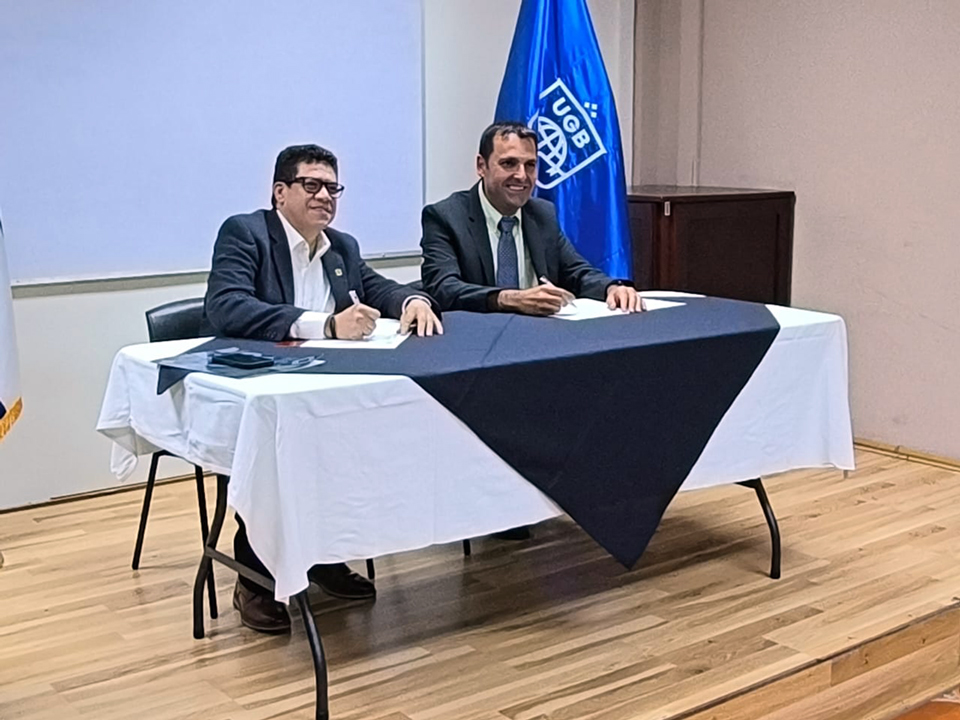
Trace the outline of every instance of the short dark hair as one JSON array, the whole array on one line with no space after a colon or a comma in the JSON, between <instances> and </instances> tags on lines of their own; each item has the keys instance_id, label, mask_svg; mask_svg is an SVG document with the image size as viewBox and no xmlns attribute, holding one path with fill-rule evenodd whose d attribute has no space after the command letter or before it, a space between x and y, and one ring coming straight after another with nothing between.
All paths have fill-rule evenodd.
<instances>
[{"instance_id":1,"label":"short dark hair","mask_svg":"<svg viewBox=\"0 0 960 720\"><path fill-rule=\"evenodd\" d=\"M315 144L289 146L280 152L276 160L273 183L282 182L289 184L295 179L298 168L301 163L315 164L324 163L330 166L336 175L338 175L338 166L337 159L333 152ZM271 206L276 208L276 201L271 189Z\"/></svg>"},{"instance_id":2,"label":"short dark hair","mask_svg":"<svg viewBox=\"0 0 960 720\"><path fill-rule=\"evenodd\" d=\"M536 132L525 124L520 122L512 121L502 121L490 125L482 133L479 146L479 153L485 161L489 160L491 154L493 150L495 137L506 137L510 135L517 135L522 140L532 139L536 145L538 138Z\"/></svg>"}]
</instances>

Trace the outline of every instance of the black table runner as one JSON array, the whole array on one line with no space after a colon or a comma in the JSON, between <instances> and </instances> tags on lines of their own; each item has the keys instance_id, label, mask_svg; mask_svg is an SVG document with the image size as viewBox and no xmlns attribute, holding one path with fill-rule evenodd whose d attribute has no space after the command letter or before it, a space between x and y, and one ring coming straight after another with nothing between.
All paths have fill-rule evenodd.
<instances>
[{"instance_id":1,"label":"black table runner","mask_svg":"<svg viewBox=\"0 0 960 720\"><path fill-rule=\"evenodd\" d=\"M682 298L683 307L579 322L501 314L445 313L443 337L409 338L395 350L323 349L325 364L301 371L310 373L407 375L460 419L499 456L553 500L624 566L631 568L644 551L665 510L701 454L712 433L765 354L780 327L764 305L709 298ZM196 348L193 352L233 346L284 357L318 354L318 350L236 339L217 339ZM159 393L188 373L161 363Z\"/></svg>"}]
</instances>

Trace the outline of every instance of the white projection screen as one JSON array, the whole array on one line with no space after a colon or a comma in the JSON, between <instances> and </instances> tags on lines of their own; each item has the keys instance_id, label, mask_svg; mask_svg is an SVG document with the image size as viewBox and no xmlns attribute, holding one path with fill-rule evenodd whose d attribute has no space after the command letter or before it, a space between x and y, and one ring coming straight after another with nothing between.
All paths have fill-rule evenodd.
<instances>
[{"instance_id":1,"label":"white projection screen","mask_svg":"<svg viewBox=\"0 0 960 720\"><path fill-rule=\"evenodd\" d=\"M269 206L273 166L277 153L286 145L315 142L334 150L340 161L340 180L346 187L334 227L355 234L366 257L417 250L419 239L419 215L423 200L422 103L422 20L419 0L288 0L272 3L244 0L33 0L0 3L0 205L12 278L15 284L147 275L208 269L216 231L227 216Z\"/></svg>"}]
</instances>

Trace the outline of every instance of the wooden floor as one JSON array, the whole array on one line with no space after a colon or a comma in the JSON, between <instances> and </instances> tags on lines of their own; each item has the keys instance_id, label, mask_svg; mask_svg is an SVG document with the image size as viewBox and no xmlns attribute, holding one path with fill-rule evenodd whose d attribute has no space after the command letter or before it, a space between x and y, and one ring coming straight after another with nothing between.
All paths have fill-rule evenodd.
<instances>
[{"instance_id":1,"label":"wooden floor","mask_svg":"<svg viewBox=\"0 0 960 720\"><path fill-rule=\"evenodd\" d=\"M960 474L860 450L857 471L845 479L838 470L793 473L765 481L784 534L783 580L769 580L769 536L753 492L736 486L682 494L672 505L639 568L627 573L569 521L558 519L538 526L530 543L475 541L473 557L463 558L459 544L377 559L379 600L357 605L315 596L314 605L331 667L331 711L336 720L628 720L684 718L691 720L889 718L960 681ZM157 488L141 571L129 569L141 494L131 492L0 515L0 546L7 560L0 572L0 719L246 720L313 717L312 664L298 617L291 638L270 638L242 628L229 603L234 579L218 566L221 618L208 622L208 638L195 642L191 635L190 593L200 543L193 486L180 482Z\"/></svg>"}]
</instances>

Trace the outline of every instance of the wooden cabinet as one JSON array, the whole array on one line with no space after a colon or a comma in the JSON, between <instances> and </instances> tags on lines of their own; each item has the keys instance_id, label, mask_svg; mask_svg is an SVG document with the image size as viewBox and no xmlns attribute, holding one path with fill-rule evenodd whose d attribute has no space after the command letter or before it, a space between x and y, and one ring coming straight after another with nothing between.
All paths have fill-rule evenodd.
<instances>
[{"instance_id":1,"label":"wooden cabinet","mask_svg":"<svg viewBox=\"0 0 960 720\"><path fill-rule=\"evenodd\" d=\"M634 279L639 289L670 289L701 293L714 296L785 305L790 303L793 224L795 194L789 191L649 185L630 187L628 193L630 226L632 238Z\"/></svg>"}]
</instances>

